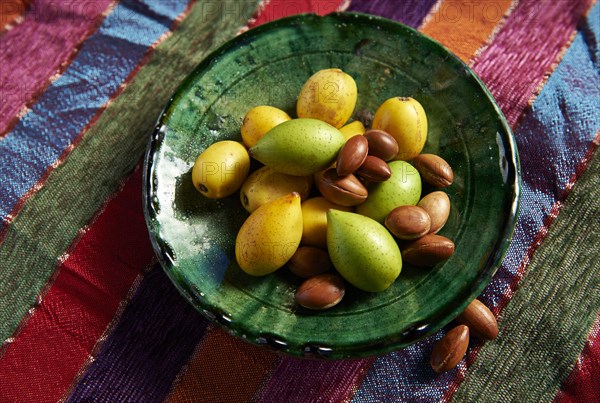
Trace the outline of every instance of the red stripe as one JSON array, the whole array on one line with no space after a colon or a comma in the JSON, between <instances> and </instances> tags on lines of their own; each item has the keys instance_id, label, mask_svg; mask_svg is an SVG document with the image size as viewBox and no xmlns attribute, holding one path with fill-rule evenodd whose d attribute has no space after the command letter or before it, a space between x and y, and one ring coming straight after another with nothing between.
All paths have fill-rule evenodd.
<instances>
[{"instance_id":1,"label":"red stripe","mask_svg":"<svg viewBox=\"0 0 600 403\"><path fill-rule=\"evenodd\" d=\"M473 68L488 86L512 127L515 127L527 106L546 76L552 72L562 52L571 40L579 18L589 9L592 0L576 1L532 0L522 0L508 18L503 28L494 39L492 44L473 62Z\"/></svg>"},{"instance_id":2,"label":"red stripe","mask_svg":"<svg viewBox=\"0 0 600 403\"><path fill-rule=\"evenodd\" d=\"M247 26L251 28L273 20L297 14L306 13L315 13L320 15L324 15L336 11L343 4L343 0L297 0L293 1L281 0L271 0L264 3L264 8L256 18L256 19Z\"/></svg>"},{"instance_id":3,"label":"red stripe","mask_svg":"<svg viewBox=\"0 0 600 403\"><path fill-rule=\"evenodd\" d=\"M56 279L20 333L8 347L0 361L0 395L4 401L34 402L58 400L69 386L111 320L135 279L152 259L153 251L147 235L144 218L141 211L141 171L138 170L127 182L121 191L108 204L66 259L59 267ZM28 388L23 388L23 379L29 379Z\"/></svg>"},{"instance_id":4,"label":"red stripe","mask_svg":"<svg viewBox=\"0 0 600 403\"><path fill-rule=\"evenodd\" d=\"M597 320L591 331L583 350L575 366L563 384L555 399L554 403L600 402L600 315Z\"/></svg>"}]
</instances>

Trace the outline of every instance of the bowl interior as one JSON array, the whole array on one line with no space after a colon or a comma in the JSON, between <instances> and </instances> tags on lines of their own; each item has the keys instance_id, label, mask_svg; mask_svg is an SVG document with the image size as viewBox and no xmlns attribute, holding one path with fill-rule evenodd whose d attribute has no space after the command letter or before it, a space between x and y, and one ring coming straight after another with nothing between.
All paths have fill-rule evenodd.
<instances>
[{"instance_id":1,"label":"bowl interior","mask_svg":"<svg viewBox=\"0 0 600 403\"><path fill-rule=\"evenodd\" d=\"M182 294L201 312L233 333L254 343L268 345L291 354L337 358L367 356L401 348L442 327L480 293L497 268L514 228L519 188L518 162L512 134L491 96L472 71L440 45L406 26L380 18L348 13L323 16L298 15L256 28L228 42L199 65L175 94L160 119L148 149L144 183L145 211L151 238L162 265ZM236 233L248 215L241 205L237 194L222 200L210 200L200 195L191 184L191 169L198 154L215 141L227 139L241 140L239 132L244 115L254 105L273 105L295 116L295 101L304 81L319 69L339 67L356 79L359 95L354 118L368 121L379 104L393 96L411 96L423 103L430 125L425 151L438 154L449 162L455 173L455 183L446 189L452 203L451 216L441 233L454 241L457 249L451 259L428 270L405 264L398 280L384 293L367 293L350 287L341 304L330 310L317 313L299 308L294 302L294 292L301 281L284 268L271 275L257 278L244 274L236 264L234 249Z\"/></svg>"}]
</instances>

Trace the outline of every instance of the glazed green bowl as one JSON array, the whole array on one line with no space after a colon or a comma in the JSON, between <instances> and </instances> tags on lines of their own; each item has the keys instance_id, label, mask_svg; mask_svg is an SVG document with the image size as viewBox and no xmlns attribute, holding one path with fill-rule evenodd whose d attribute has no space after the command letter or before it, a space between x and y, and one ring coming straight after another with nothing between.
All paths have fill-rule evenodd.
<instances>
[{"instance_id":1,"label":"glazed green bowl","mask_svg":"<svg viewBox=\"0 0 600 403\"><path fill-rule=\"evenodd\" d=\"M296 356L343 358L377 355L405 347L449 324L483 289L497 269L510 240L515 224L519 192L519 167L513 135L495 101L475 74L461 61L437 43L410 28L388 20L360 14L342 13L325 16L303 15L283 19L255 28L229 41L204 60L176 91L160 118L147 150L144 183L144 208L150 236L160 263L181 294L203 315L248 342L269 347ZM393 96L411 96L420 101L427 113L430 128L424 152L439 154L452 165L455 182L446 190L451 200L451 216L440 234L454 240L457 249L450 259L428 270L405 264L397 281L383 293L367 293L349 286L342 302L330 310L315 312L296 306L293 295L302 280L283 268L265 277L250 277L237 266L234 252L235 236L248 214L242 207L237 194L221 200L209 200L194 189L190 173L196 157L213 142L226 139L241 140L240 129L245 113L256 104L277 106L295 117L295 103L302 85L316 70L339 67L356 79L359 94L354 118L368 121L379 104Z\"/></svg>"}]
</instances>

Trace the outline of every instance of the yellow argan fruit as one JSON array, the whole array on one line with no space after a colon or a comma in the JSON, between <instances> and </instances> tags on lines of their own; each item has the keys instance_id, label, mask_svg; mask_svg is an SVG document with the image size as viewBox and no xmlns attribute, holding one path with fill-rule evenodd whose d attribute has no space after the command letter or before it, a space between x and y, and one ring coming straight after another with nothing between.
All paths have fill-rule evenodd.
<instances>
[{"instance_id":1,"label":"yellow argan fruit","mask_svg":"<svg viewBox=\"0 0 600 403\"><path fill-rule=\"evenodd\" d=\"M408 161L420 154L426 141L428 129L428 124L426 114L421 104L416 100L412 98L395 97L387 100L381 104L375 113L372 124L372 129L379 129L388 133L394 137L398 143L399 151L395 159L400 160Z\"/></svg>"},{"instance_id":2,"label":"yellow argan fruit","mask_svg":"<svg viewBox=\"0 0 600 403\"><path fill-rule=\"evenodd\" d=\"M338 68L332 68L319 71L309 78L302 88L297 101L297 115L301 118L312 118L321 120L337 128L341 128L348 120L352 116L357 100L357 87L353 78Z\"/></svg>"},{"instance_id":3,"label":"yellow argan fruit","mask_svg":"<svg viewBox=\"0 0 600 403\"><path fill-rule=\"evenodd\" d=\"M196 160L192 169L192 181L197 190L205 196L212 199L218 199L226 197L236 192L240 187L248 175L250 166L250 157L245 147L240 143L234 141L227 140L214 143L202 152Z\"/></svg>"},{"instance_id":4,"label":"yellow argan fruit","mask_svg":"<svg viewBox=\"0 0 600 403\"><path fill-rule=\"evenodd\" d=\"M241 134L243 142L248 148L252 147L262 136L277 125L286 121L291 120L290 116L285 112L277 108L270 106L256 106L246 113L241 129Z\"/></svg>"},{"instance_id":5,"label":"yellow argan fruit","mask_svg":"<svg viewBox=\"0 0 600 403\"><path fill-rule=\"evenodd\" d=\"M276 199L261 206L248 217L240 229L236 239L235 250L236 260L243 271L254 276L263 276L275 271L284 265L295 253L298 248L302 234L303 226L301 207L301 199L298 193L294 192Z\"/></svg>"},{"instance_id":6,"label":"yellow argan fruit","mask_svg":"<svg viewBox=\"0 0 600 403\"><path fill-rule=\"evenodd\" d=\"M240 193L240 199L243 206L247 211L251 213L265 203L292 192L298 192L303 200L307 199L312 187L313 179L312 175L306 176L295 176L282 173L274 172L271 167L264 166L250 174L241 186Z\"/></svg>"},{"instance_id":7,"label":"yellow argan fruit","mask_svg":"<svg viewBox=\"0 0 600 403\"><path fill-rule=\"evenodd\" d=\"M345 125L339 129L345 137L346 139L347 140L354 136L359 135L363 135L366 131L366 129L361 121L356 120L352 122Z\"/></svg>"},{"instance_id":8,"label":"yellow argan fruit","mask_svg":"<svg viewBox=\"0 0 600 403\"><path fill-rule=\"evenodd\" d=\"M319 196L307 200L302 203L303 231L301 243L304 245L308 245L326 248L327 244L327 213L330 209L334 209L343 211L352 212L354 208L345 206L341 206L331 202L324 198Z\"/></svg>"}]
</instances>

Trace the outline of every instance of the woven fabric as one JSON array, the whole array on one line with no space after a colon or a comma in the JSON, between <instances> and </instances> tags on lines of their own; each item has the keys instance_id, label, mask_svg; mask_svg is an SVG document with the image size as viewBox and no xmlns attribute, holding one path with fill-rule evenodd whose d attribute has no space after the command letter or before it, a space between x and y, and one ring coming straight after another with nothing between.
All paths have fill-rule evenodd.
<instances>
[{"instance_id":1,"label":"woven fabric","mask_svg":"<svg viewBox=\"0 0 600 403\"><path fill-rule=\"evenodd\" d=\"M0 402L91 401L263 402L514 401L597 401L599 372L598 315L600 309L599 218L600 68L599 34L600 6L591 1L463 0L302 0L286 1L228 0L221 2L176 0L68 1L64 0L0 1L0 280ZM496 342L472 344L465 358L454 371L436 375L428 364L431 347L444 331L403 350L363 360L309 361L283 356L234 338L210 324L181 297L154 260L142 215L140 159L157 116L182 79L216 46L244 30L281 17L308 11L323 14L337 10L357 11L390 18L412 26L442 43L471 66L488 86L513 127L523 170L523 197L515 236L499 271L480 297L498 317L502 333Z\"/></svg>"},{"instance_id":2,"label":"woven fabric","mask_svg":"<svg viewBox=\"0 0 600 403\"><path fill-rule=\"evenodd\" d=\"M561 389L554 400L558 403L575 403L579 401L591 402L600 400L600 378L598 375L598 369L600 366L600 349L597 347L600 342L600 315L593 328L581 354L568 378L564 382Z\"/></svg>"}]
</instances>

